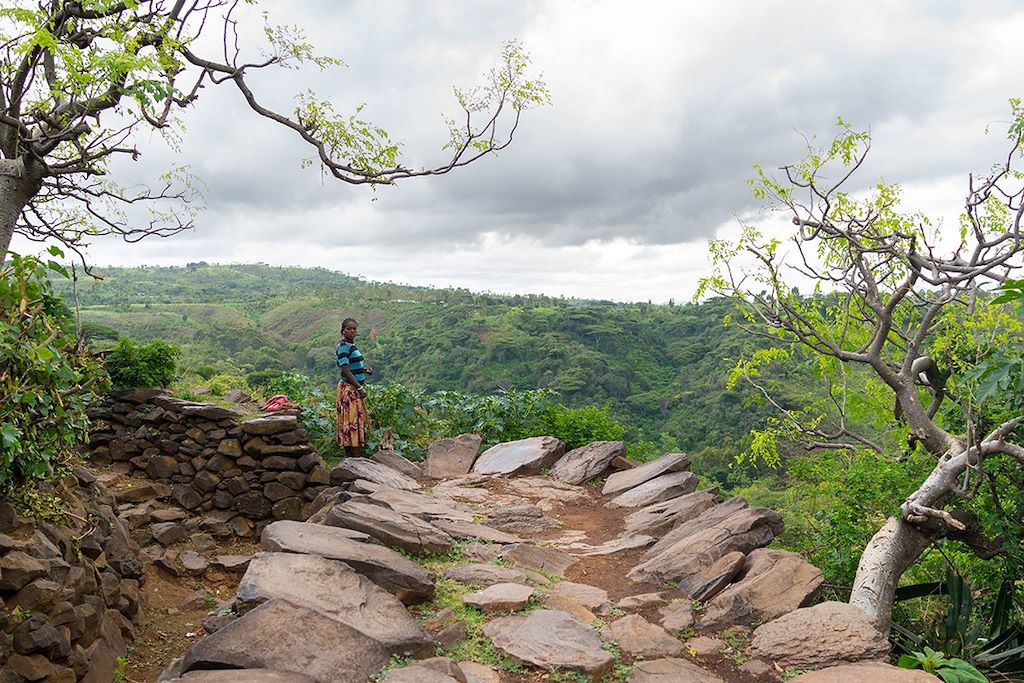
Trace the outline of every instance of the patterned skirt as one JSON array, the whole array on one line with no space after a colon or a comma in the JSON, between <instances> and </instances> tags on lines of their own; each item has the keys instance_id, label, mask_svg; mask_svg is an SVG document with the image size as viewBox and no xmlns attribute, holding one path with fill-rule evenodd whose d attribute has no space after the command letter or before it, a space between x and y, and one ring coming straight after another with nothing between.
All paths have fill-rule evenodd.
<instances>
[{"instance_id":1,"label":"patterned skirt","mask_svg":"<svg viewBox=\"0 0 1024 683\"><path fill-rule=\"evenodd\" d=\"M343 381L338 381L336 398L337 420L337 436L338 444L343 447L362 447L366 445L370 429L369 420L364 402L357 389Z\"/></svg>"}]
</instances>

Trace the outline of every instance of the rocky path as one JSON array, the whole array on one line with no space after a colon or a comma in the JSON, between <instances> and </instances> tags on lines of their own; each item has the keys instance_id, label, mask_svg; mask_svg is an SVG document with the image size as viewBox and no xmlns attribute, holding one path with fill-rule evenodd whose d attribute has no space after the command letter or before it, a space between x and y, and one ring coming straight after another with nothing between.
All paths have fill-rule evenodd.
<instances>
[{"instance_id":1,"label":"rocky path","mask_svg":"<svg viewBox=\"0 0 1024 683\"><path fill-rule=\"evenodd\" d=\"M354 681L486 683L541 680L661 682L778 681L788 666L770 639L759 644L751 629L792 612L811 599L822 581L821 572L790 552L764 549L783 529L777 513L699 490L686 456L673 453L641 466L623 459L621 443L597 443L564 455L560 442L546 437L502 444L477 457L478 439L462 437L434 444L424 469L390 452L345 461L331 471L332 487L320 495L318 510L307 522L279 521L266 526L228 612L205 624L209 634L163 672L160 681ZM865 651L845 659L878 657Z\"/></svg>"}]
</instances>

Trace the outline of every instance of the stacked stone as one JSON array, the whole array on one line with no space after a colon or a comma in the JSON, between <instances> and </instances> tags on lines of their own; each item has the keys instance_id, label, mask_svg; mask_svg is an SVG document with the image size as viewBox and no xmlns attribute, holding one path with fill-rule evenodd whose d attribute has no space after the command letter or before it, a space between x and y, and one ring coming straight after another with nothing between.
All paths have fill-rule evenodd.
<instances>
[{"instance_id":1,"label":"stacked stone","mask_svg":"<svg viewBox=\"0 0 1024 683\"><path fill-rule=\"evenodd\" d=\"M140 618L142 566L138 558L139 550L114 512L115 501L97 482L92 472L76 467L76 476L65 477L56 491L73 513L65 526L18 517L10 503L0 504L0 681L85 681L98 683L113 680L118 658L127 655L125 639L133 637L133 621Z\"/></svg>"},{"instance_id":2,"label":"stacked stone","mask_svg":"<svg viewBox=\"0 0 1024 683\"><path fill-rule=\"evenodd\" d=\"M92 420L90 461L94 464L127 463L131 472L170 486L170 499L187 511L208 513L240 536L254 536L269 522L282 519L297 520L309 517L311 503L330 480L324 463L309 442L309 436L295 414L278 414L240 422L240 413L215 405L180 400L153 390L135 390L112 393L107 401L90 410Z\"/></svg>"}]
</instances>

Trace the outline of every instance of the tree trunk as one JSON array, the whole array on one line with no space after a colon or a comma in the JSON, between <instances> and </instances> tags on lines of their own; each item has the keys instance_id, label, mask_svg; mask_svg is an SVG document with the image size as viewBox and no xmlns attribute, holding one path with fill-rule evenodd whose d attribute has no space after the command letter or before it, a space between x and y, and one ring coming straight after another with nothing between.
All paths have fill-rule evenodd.
<instances>
[{"instance_id":1,"label":"tree trunk","mask_svg":"<svg viewBox=\"0 0 1024 683\"><path fill-rule=\"evenodd\" d=\"M880 631L887 633L890 626L895 592L902 574L926 549L933 539L899 517L890 517L883 526L872 538L861 555L849 603L861 608Z\"/></svg>"},{"instance_id":2,"label":"tree trunk","mask_svg":"<svg viewBox=\"0 0 1024 683\"><path fill-rule=\"evenodd\" d=\"M25 166L21 160L0 159L0 264L4 261L12 239L15 227L23 207L27 204L29 197L26 192Z\"/></svg>"}]
</instances>

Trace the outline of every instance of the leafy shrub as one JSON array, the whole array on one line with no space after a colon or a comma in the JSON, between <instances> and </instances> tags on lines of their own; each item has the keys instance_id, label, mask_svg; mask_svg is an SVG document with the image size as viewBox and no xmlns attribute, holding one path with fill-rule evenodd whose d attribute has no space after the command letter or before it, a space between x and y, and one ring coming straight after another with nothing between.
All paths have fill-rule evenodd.
<instances>
[{"instance_id":1,"label":"leafy shrub","mask_svg":"<svg viewBox=\"0 0 1024 683\"><path fill-rule=\"evenodd\" d=\"M145 387L164 387L172 384L177 375L177 360L181 355L177 347L161 340L155 340L142 344L128 338L121 338L112 352L107 356L106 364L111 380L116 388Z\"/></svg>"},{"instance_id":2,"label":"leafy shrub","mask_svg":"<svg viewBox=\"0 0 1024 683\"><path fill-rule=\"evenodd\" d=\"M610 404L602 407L590 406L571 408L553 402L546 407L532 426L532 432L554 436L565 442L567 451L595 441L616 441L621 440L625 431L623 427L611 414Z\"/></svg>"},{"instance_id":3,"label":"leafy shrub","mask_svg":"<svg viewBox=\"0 0 1024 683\"><path fill-rule=\"evenodd\" d=\"M665 453L674 452L680 452L681 448L677 439L669 434L662 432L657 440L658 441L643 439L627 445L627 455L632 459L642 462L646 462L656 459Z\"/></svg>"},{"instance_id":4,"label":"leafy shrub","mask_svg":"<svg viewBox=\"0 0 1024 683\"><path fill-rule=\"evenodd\" d=\"M207 381L217 373L216 367L211 364L202 364L196 368L195 373L197 375L205 381Z\"/></svg>"},{"instance_id":5,"label":"leafy shrub","mask_svg":"<svg viewBox=\"0 0 1024 683\"><path fill-rule=\"evenodd\" d=\"M8 252L10 262L0 267L0 394L5 398L0 403L0 499L7 498L12 487L43 476L86 437L88 425L85 408L95 389L103 385L105 377L99 365L85 353L78 352L66 307L52 291L48 278L50 272L67 278L67 273L58 263ZM55 247L49 250L52 256L63 256Z\"/></svg>"},{"instance_id":6,"label":"leafy shrub","mask_svg":"<svg viewBox=\"0 0 1024 683\"><path fill-rule=\"evenodd\" d=\"M234 389L240 389L248 392L250 388L248 382L244 376L233 374L217 374L208 378L207 384L212 393L217 396L222 396L227 392Z\"/></svg>"}]
</instances>

